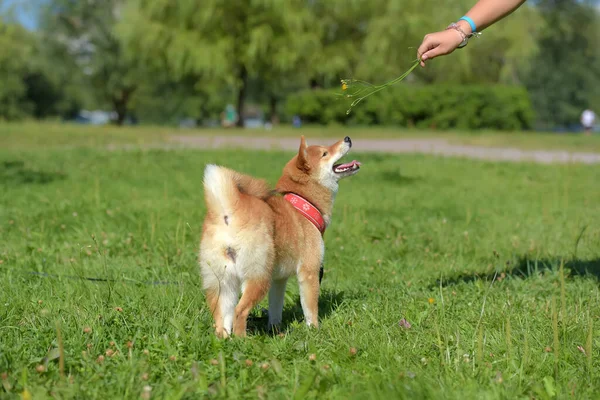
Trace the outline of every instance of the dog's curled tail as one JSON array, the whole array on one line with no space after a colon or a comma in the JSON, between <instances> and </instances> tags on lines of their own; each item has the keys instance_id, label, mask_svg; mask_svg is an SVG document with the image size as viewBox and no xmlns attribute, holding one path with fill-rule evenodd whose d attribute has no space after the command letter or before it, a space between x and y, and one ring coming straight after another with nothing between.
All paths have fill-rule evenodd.
<instances>
[{"instance_id":1,"label":"dog's curled tail","mask_svg":"<svg viewBox=\"0 0 600 400\"><path fill-rule=\"evenodd\" d=\"M204 185L206 203L209 211L216 212L225 215L231 215L238 207L238 203L241 199L242 195L249 195L260 199L265 200L273 194L266 181L253 178L229 169L212 164L208 164L205 168L203 181Z\"/></svg>"}]
</instances>

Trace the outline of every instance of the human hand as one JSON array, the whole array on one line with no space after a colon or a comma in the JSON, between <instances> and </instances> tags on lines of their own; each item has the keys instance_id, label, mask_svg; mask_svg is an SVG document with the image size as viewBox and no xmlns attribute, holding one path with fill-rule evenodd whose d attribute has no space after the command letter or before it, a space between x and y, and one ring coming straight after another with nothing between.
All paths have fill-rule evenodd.
<instances>
[{"instance_id":1,"label":"human hand","mask_svg":"<svg viewBox=\"0 0 600 400\"><path fill-rule=\"evenodd\" d=\"M425 35L422 43L418 49L418 57L419 57L421 66L424 67L426 61L442 55L446 55L451 53L462 43L463 38L459 32L453 29L450 29Z\"/></svg>"}]
</instances>

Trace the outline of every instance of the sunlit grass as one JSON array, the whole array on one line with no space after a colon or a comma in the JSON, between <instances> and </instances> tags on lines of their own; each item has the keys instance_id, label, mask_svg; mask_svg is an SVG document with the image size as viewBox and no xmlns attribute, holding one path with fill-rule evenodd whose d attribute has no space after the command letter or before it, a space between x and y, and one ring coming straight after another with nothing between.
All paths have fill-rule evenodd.
<instances>
[{"instance_id":1,"label":"sunlit grass","mask_svg":"<svg viewBox=\"0 0 600 400\"><path fill-rule=\"evenodd\" d=\"M0 397L17 398L25 389L36 398L385 398L596 398L599 385L598 329L600 254L600 210L597 166L548 166L493 163L434 157L360 154L360 147L352 150L364 166L359 174L342 182L336 201L332 225L325 235L327 245L320 311L321 330L310 330L304 326L295 281L288 285L282 335L265 334L266 318L260 308L252 313L249 339L217 341L212 333L212 321L201 290L197 257L204 207L201 183L204 165L213 161L275 182L290 153L271 152L68 149L3 149L0 155Z\"/></svg>"},{"instance_id":2,"label":"sunlit grass","mask_svg":"<svg viewBox=\"0 0 600 400\"><path fill-rule=\"evenodd\" d=\"M338 139L347 135L357 139L410 139L445 140L452 144L491 147L514 148L528 150L555 150L583 152L600 152L600 135L586 136L579 134L559 134L528 132L479 131L475 132L461 131L443 131L406 129L391 127L306 126L299 129L284 125L269 130L263 129L224 129L218 128L184 129L174 127L132 126L121 127L105 126L101 127L54 123L21 123L17 124L0 124L0 149L24 150L34 148L104 147L109 149L131 146L165 146L172 143L174 136L201 136L212 137L216 136L298 138L302 133L309 138Z\"/></svg>"}]
</instances>

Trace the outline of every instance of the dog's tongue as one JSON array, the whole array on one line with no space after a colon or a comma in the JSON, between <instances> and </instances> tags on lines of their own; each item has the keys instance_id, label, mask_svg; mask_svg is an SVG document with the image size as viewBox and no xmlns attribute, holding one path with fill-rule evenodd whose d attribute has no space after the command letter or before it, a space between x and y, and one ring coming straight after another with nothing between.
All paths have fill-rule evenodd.
<instances>
[{"instance_id":1,"label":"dog's tongue","mask_svg":"<svg viewBox=\"0 0 600 400\"><path fill-rule=\"evenodd\" d=\"M354 170L359 168L361 164L361 163L355 160L352 160L354 161L348 163L337 165L334 166L334 171L337 172L343 172L349 170Z\"/></svg>"},{"instance_id":2,"label":"dog's tongue","mask_svg":"<svg viewBox=\"0 0 600 400\"><path fill-rule=\"evenodd\" d=\"M342 164L337 166L337 168L343 169L350 168L354 167L355 165L360 167L361 163L355 160L352 160L354 161L348 163Z\"/></svg>"}]
</instances>

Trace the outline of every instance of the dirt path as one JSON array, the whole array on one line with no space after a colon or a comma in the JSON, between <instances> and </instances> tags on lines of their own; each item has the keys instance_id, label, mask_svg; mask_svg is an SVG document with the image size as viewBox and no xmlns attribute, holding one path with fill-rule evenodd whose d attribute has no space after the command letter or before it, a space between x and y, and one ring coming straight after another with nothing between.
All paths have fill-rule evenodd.
<instances>
[{"instance_id":1,"label":"dirt path","mask_svg":"<svg viewBox=\"0 0 600 400\"><path fill-rule=\"evenodd\" d=\"M545 150L522 150L514 148L484 147L452 144L442 139L352 139L356 151L365 152L412 153L431 154L445 156L463 157L496 161L509 161L513 162L526 161L546 164L555 163L576 163L595 164L600 163L600 153L589 153ZM178 135L171 138L171 144L186 147L214 149L219 148L237 148L263 150L297 150L300 141L295 138L281 138L229 136L217 136L211 137Z\"/></svg>"}]
</instances>

